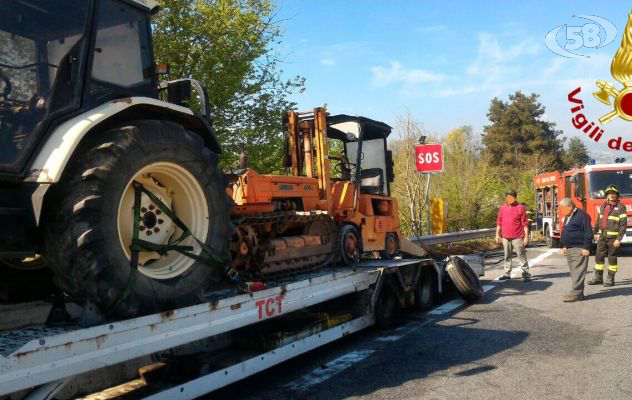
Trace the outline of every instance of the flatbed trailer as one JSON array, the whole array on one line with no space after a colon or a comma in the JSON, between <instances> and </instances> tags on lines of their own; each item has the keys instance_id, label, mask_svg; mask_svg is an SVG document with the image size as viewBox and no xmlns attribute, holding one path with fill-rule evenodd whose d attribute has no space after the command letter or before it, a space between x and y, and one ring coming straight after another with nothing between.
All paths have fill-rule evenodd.
<instances>
[{"instance_id":1,"label":"flatbed trailer","mask_svg":"<svg viewBox=\"0 0 632 400\"><path fill-rule=\"evenodd\" d=\"M84 328L76 324L52 328L41 324L0 331L0 399L57 399L83 397L94 399L112 398L125 393L127 398L185 399L198 397L377 323L387 326L392 320L395 309L408 306L427 307L436 291L441 293L445 267L431 259L364 260L355 267L327 267L313 273L305 273L268 283L267 289L245 294L230 290L208 295L204 303L171 311Z\"/></svg>"}]
</instances>

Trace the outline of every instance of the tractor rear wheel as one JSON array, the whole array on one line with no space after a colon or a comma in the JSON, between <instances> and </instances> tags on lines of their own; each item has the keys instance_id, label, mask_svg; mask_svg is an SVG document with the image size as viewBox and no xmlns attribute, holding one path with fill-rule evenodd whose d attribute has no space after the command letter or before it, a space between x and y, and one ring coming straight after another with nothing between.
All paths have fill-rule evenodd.
<instances>
[{"instance_id":1,"label":"tractor rear wheel","mask_svg":"<svg viewBox=\"0 0 632 400\"><path fill-rule=\"evenodd\" d=\"M217 168L218 156L205 147L202 139L175 123L160 121L135 121L90 138L75 153L60 182L53 187L46 203L44 226L46 258L55 274L55 281L61 289L74 296L94 302L104 313L122 317L142 315L197 303L214 282L219 282L223 270L202 263L173 250L160 254L156 252L139 252L137 268L130 267L135 195L133 184L138 182L177 215L194 236L224 258L228 258L231 201L225 192L226 178ZM166 245L178 237L183 231L143 192L140 197L140 217L139 238L157 245ZM179 244L193 247L192 253L201 254L201 247L191 236Z\"/></svg>"}]
</instances>

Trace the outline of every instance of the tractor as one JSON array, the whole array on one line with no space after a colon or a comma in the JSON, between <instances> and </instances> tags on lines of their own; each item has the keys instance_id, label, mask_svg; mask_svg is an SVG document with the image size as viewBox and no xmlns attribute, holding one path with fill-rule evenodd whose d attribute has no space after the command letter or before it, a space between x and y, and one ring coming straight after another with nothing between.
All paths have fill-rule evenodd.
<instances>
[{"instance_id":1,"label":"tractor","mask_svg":"<svg viewBox=\"0 0 632 400\"><path fill-rule=\"evenodd\" d=\"M353 266L363 254L380 254L384 259L396 256L401 241L396 201L388 195L393 175L386 139L391 130L388 125L366 118L343 115L328 116L324 109L286 115L288 175L261 175L244 165L226 175L217 167L221 148L213 132L207 90L193 78L159 82L160 74L153 57L150 19L159 8L154 0L5 0L0 5L0 210L3 222L0 232L0 259L18 269L44 265L53 272L55 286L77 300L94 303L103 314L126 317L162 311L202 301L206 293L230 283L246 290L245 280L262 279L316 268L339 261ZM331 141L340 141L341 154L330 155L328 149ZM195 90L199 112L187 107Z\"/></svg>"}]
</instances>

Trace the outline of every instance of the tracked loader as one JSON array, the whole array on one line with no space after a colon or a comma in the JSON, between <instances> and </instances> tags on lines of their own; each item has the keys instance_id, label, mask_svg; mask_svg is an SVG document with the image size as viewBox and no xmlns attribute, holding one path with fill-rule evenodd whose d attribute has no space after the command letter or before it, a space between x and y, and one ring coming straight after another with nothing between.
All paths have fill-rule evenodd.
<instances>
[{"instance_id":1,"label":"tracked loader","mask_svg":"<svg viewBox=\"0 0 632 400\"><path fill-rule=\"evenodd\" d=\"M386 140L391 131L391 126L367 118L344 115L328 116L325 109L317 108L305 113L289 112L286 118L286 165L292 173L288 175L261 175L250 169L243 169L232 175L231 195L235 203L230 216L237 222L237 231L231 244L234 268L245 273L249 272L264 276L322 266L337 260L352 266L363 253L378 253L382 258L391 259L397 255L400 241L397 201L388 195L393 177L392 153L387 150ZM335 147L343 150L337 155L329 155L329 146L339 142ZM332 179L332 165L336 177Z\"/></svg>"}]
</instances>

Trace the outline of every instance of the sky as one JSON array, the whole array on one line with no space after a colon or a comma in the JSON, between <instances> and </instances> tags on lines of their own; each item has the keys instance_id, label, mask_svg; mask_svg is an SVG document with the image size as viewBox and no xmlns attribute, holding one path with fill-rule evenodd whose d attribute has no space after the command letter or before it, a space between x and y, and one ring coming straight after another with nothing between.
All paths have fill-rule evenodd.
<instances>
[{"instance_id":1,"label":"sky","mask_svg":"<svg viewBox=\"0 0 632 400\"><path fill-rule=\"evenodd\" d=\"M617 89L623 86L610 75L610 63L620 45L632 3L621 1L424 1L402 0L381 1L369 0L322 0L318 1L278 0L278 15L283 31L283 44L278 48L285 77L300 75L306 78L306 92L292 97L301 111L326 104L329 112L361 115L394 125L398 117L410 112L428 132L441 136L462 125L471 125L478 135L489 122L486 117L491 99L497 97L506 101L509 95L518 90L528 94L536 92L546 109L543 119L554 122L566 137L580 136L597 159L623 156L632 162L632 153L614 152L607 147L607 139L624 136L632 130L632 123L617 119L603 126L604 136L597 144L572 125L568 94L579 86L582 90L578 96L585 103L583 111L589 121L595 121L613 108L595 100L591 93L597 91L596 80L611 81ZM582 47L574 52L588 57L566 58L549 51L544 38L550 30L564 24L557 36L557 43L563 46L572 41L566 40L567 26L580 26L592 22L574 15L597 16L609 20L617 28L617 36L611 43L600 48ZM598 25L600 44L605 41L606 31Z\"/></svg>"}]
</instances>

